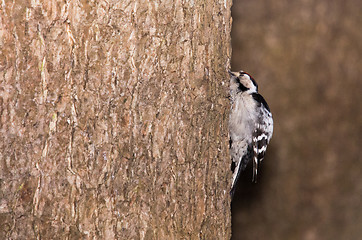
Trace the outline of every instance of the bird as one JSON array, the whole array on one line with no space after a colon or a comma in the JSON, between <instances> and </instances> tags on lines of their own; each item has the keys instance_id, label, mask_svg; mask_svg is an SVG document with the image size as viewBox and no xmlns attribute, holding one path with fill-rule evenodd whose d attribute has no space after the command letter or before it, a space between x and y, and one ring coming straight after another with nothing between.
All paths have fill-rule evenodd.
<instances>
[{"instance_id":1,"label":"bird","mask_svg":"<svg viewBox=\"0 0 362 240\"><path fill-rule=\"evenodd\" d=\"M231 108L229 116L229 141L230 153L232 161L231 168L233 172L232 179L232 185L230 193L232 197L233 197L240 174L247 166L250 161L253 160L253 173L252 182L256 182L260 163L263 159L268 145L273 133L273 118L269 107L263 96L258 93L258 85L252 76L245 71L233 72L229 70L230 80L230 94Z\"/></svg>"}]
</instances>

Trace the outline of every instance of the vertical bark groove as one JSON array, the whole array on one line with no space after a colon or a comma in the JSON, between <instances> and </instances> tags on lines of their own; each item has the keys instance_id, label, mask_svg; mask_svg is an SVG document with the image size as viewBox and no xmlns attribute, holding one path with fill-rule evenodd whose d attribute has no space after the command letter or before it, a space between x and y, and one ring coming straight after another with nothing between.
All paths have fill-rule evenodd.
<instances>
[{"instance_id":1,"label":"vertical bark groove","mask_svg":"<svg viewBox=\"0 0 362 240\"><path fill-rule=\"evenodd\" d=\"M230 176L225 124L228 107L225 87L222 83L230 60L230 1L185 2L181 1L57 1L45 2L4 2L1 8L0 63L0 127L1 135L0 206L1 238L64 238L141 239L221 239L230 238L230 215L228 191Z\"/></svg>"}]
</instances>

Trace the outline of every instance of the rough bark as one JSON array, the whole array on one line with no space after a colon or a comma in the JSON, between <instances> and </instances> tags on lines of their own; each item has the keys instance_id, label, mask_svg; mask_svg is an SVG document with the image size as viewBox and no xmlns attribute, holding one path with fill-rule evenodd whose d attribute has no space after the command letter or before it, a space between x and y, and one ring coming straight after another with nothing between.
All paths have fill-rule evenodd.
<instances>
[{"instance_id":1,"label":"rough bark","mask_svg":"<svg viewBox=\"0 0 362 240\"><path fill-rule=\"evenodd\" d=\"M0 132L0 238L23 239L88 238L113 239L230 239L230 206L228 193L230 178L226 121L229 107L224 82L230 58L230 1L98 1L3 1L0 11Z\"/></svg>"}]
</instances>

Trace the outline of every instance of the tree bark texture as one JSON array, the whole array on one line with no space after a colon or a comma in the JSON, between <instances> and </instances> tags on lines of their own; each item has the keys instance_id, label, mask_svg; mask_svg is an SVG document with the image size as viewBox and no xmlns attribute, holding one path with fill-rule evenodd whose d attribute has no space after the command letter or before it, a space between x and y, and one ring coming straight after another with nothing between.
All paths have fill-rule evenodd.
<instances>
[{"instance_id":1,"label":"tree bark texture","mask_svg":"<svg viewBox=\"0 0 362 240\"><path fill-rule=\"evenodd\" d=\"M87 238L110 239L229 239L231 232L229 185L231 176L227 142L227 116L229 110L225 80L231 52L230 40L231 20L230 14L231 0L186 1L4 1L0 9L0 212L0 239L76 239Z\"/></svg>"}]
</instances>

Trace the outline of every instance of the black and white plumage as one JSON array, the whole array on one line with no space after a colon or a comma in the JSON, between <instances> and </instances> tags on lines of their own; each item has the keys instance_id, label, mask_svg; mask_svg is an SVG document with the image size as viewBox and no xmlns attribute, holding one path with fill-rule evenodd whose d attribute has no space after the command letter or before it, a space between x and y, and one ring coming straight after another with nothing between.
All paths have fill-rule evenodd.
<instances>
[{"instance_id":1,"label":"black and white plumage","mask_svg":"<svg viewBox=\"0 0 362 240\"><path fill-rule=\"evenodd\" d=\"M268 105L263 97L258 92L258 86L254 79L247 73L243 71L237 72L233 72L229 71L230 77L230 86L231 108L229 119L230 151L232 162L232 167L233 173L231 195L233 196L235 190L236 184L241 172L245 169L251 159L253 162L253 177L252 181L256 182L259 164L263 159L268 145L273 133L273 119Z\"/></svg>"}]
</instances>

